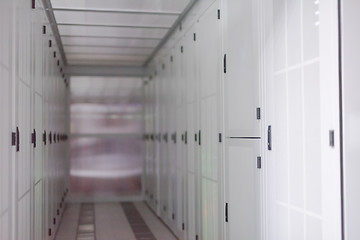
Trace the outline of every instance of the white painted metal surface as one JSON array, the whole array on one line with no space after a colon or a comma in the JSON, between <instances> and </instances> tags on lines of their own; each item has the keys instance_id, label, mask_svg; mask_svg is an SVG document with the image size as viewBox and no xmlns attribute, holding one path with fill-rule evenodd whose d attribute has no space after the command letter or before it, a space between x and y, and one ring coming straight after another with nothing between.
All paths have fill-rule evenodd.
<instances>
[{"instance_id":1,"label":"white painted metal surface","mask_svg":"<svg viewBox=\"0 0 360 240\"><path fill-rule=\"evenodd\" d=\"M359 45L359 40L360 36L358 28L356 24L359 20L359 13L360 5L358 1L341 1L342 8L341 15L341 23L342 31L341 35L342 41L342 80L343 108L342 116L343 118L343 143L344 189L344 228L345 239L358 239L360 236L360 230L358 226L360 219L360 209L358 204L360 200L359 187L359 171L360 167L358 159L358 152L359 120L360 112L359 83L358 79L359 73L359 66L358 68L360 50Z\"/></svg>"},{"instance_id":2,"label":"white painted metal surface","mask_svg":"<svg viewBox=\"0 0 360 240\"><path fill-rule=\"evenodd\" d=\"M260 126L261 120L257 118L257 108L261 108L261 93L260 84L261 80L260 55L260 28L259 24L260 20L260 1L256 0L251 1L243 0L229 0L224 3L226 10L224 14L225 21L224 28L224 49L226 56L226 70L224 82L225 86L224 98L225 114L225 131L226 137L261 137Z\"/></svg>"},{"instance_id":3,"label":"white painted metal surface","mask_svg":"<svg viewBox=\"0 0 360 240\"><path fill-rule=\"evenodd\" d=\"M335 239L341 239L340 179L339 128L338 112L339 106L337 57L337 1L267 1L264 5L264 43L266 98L266 125L271 125L272 150L268 151L265 158L266 180L266 236L270 239ZM334 146L329 146L329 137L330 131L334 131Z\"/></svg>"},{"instance_id":4,"label":"white painted metal surface","mask_svg":"<svg viewBox=\"0 0 360 240\"><path fill-rule=\"evenodd\" d=\"M262 225L261 221L262 213L261 205L262 185L261 185L263 170L257 166L258 157L261 157L261 143L260 139L226 139L226 187L227 214L223 217L227 223L226 239L251 239L258 240L262 239Z\"/></svg>"}]
</instances>

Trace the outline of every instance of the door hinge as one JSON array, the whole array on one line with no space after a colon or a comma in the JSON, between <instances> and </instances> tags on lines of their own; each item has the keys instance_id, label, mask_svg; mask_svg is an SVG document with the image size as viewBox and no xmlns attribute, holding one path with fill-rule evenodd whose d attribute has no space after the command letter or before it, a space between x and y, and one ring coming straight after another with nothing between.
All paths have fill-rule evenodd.
<instances>
[{"instance_id":1,"label":"door hinge","mask_svg":"<svg viewBox=\"0 0 360 240\"><path fill-rule=\"evenodd\" d=\"M196 41L196 33L193 33L193 40Z\"/></svg>"},{"instance_id":2,"label":"door hinge","mask_svg":"<svg viewBox=\"0 0 360 240\"><path fill-rule=\"evenodd\" d=\"M51 49L52 45L52 40L49 40L49 46Z\"/></svg>"},{"instance_id":3,"label":"door hinge","mask_svg":"<svg viewBox=\"0 0 360 240\"><path fill-rule=\"evenodd\" d=\"M218 19L221 19L221 11L222 10L218 9L217 14Z\"/></svg>"},{"instance_id":4,"label":"door hinge","mask_svg":"<svg viewBox=\"0 0 360 240\"><path fill-rule=\"evenodd\" d=\"M329 133L329 143L330 147L335 147L335 135L334 130L330 130Z\"/></svg>"},{"instance_id":5,"label":"door hinge","mask_svg":"<svg viewBox=\"0 0 360 240\"><path fill-rule=\"evenodd\" d=\"M32 6L31 4L33 10L34 9L36 8L36 4L35 0L32 0Z\"/></svg>"},{"instance_id":6,"label":"door hinge","mask_svg":"<svg viewBox=\"0 0 360 240\"><path fill-rule=\"evenodd\" d=\"M197 134L194 134L194 139L196 143L197 141Z\"/></svg>"},{"instance_id":7,"label":"door hinge","mask_svg":"<svg viewBox=\"0 0 360 240\"><path fill-rule=\"evenodd\" d=\"M52 236L52 232L50 227L48 230L48 236Z\"/></svg>"},{"instance_id":8,"label":"door hinge","mask_svg":"<svg viewBox=\"0 0 360 240\"><path fill-rule=\"evenodd\" d=\"M259 155L257 158L257 168L260 169L262 168L262 159Z\"/></svg>"},{"instance_id":9,"label":"door hinge","mask_svg":"<svg viewBox=\"0 0 360 240\"><path fill-rule=\"evenodd\" d=\"M185 139L185 143L186 145L188 141L186 140L188 139L187 135L187 131L185 131L185 136L184 137Z\"/></svg>"},{"instance_id":10,"label":"door hinge","mask_svg":"<svg viewBox=\"0 0 360 240\"><path fill-rule=\"evenodd\" d=\"M50 132L49 135L49 143L52 144L52 132Z\"/></svg>"},{"instance_id":11,"label":"door hinge","mask_svg":"<svg viewBox=\"0 0 360 240\"><path fill-rule=\"evenodd\" d=\"M222 141L222 135L223 134L219 133L219 143L223 142Z\"/></svg>"},{"instance_id":12,"label":"door hinge","mask_svg":"<svg viewBox=\"0 0 360 240\"><path fill-rule=\"evenodd\" d=\"M181 49L181 53L185 52L184 51L184 47L182 45L180 51Z\"/></svg>"},{"instance_id":13,"label":"door hinge","mask_svg":"<svg viewBox=\"0 0 360 240\"><path fill-rule=\"evenodd\" d=\"M224 54L223 63L224 61L223 66L224 64L223 68L224 66L224 73L227 73L227 56L228 55Z\"/></svg>"},{"instance_id":14,"label":"door hinge","mask_svg":"<svg viewBox=\"0 0 360 240\"><path fill-rule=\"evenodd\" d=\"M228 220L228 203L225 203L225 222L228 222L229 218Z\"/></svg>"},{"instance_id":15,"label":"door hinge","mask_svg":"<svg viewBox=\"0 0 360 240\"><path fill-rule=\"evenodd\" d=\"M270 125L268 127L268 137L267 144L268 150L272 150L272 129Z\"/></svg>"},{"instance_id":16,"label":"door hinge","mask_svg":"<svg viewBox=\"0 0 360 240\"><path fill-rule=\"evenodd\" d=\"M182 226L182 230L185 230L185 224L183 222Z\"/></svg>"},{"instance_id":17,"label":"door hinge","mask_svg":"<svg viewBox=\"0 0 360 240\"><path fill-rule=\"evenodd\" d=\"M46 34L46 25L43 25L43 34Z\"/></svg>"},{"instance_id":18,"label":"door hinge","mask_svg":"<svg viewBox=\"0 0 360 240\"><path fill-rule=\"evenodd\" d=\"M175 220L175 213L172 214L172 219Z\"/></svg>"},{"instance_id":19,"label":"door hinge","mask_svg":"<svg viewBox=\"0 0 360 240\"><path fill-rule=\"evenodd\" d=\"M257 120L260 120L261 118L261 108L260 107L256 109L256 114Z\"/></svg>"},{"instance_id":20,"label":"door hinge","mask_svg":"<svg viewBox=\"0 0 360 240\"><path fill-rule=\"evenodd\" d=\"M197 234L196 236L196 240L199 240L199 236Z\"/></svg>"}]
</instances>

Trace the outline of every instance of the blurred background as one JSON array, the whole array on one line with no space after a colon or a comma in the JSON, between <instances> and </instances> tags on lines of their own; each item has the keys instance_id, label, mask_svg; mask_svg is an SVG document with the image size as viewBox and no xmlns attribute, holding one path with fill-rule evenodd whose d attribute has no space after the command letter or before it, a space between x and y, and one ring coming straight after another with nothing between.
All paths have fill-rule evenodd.
<instances>
[{"instance_id":1,"label":"blurred background","mask_svg":"<svg viewBox=\"0 0 360 240\"><path fill-rule=\"evenodd\" d=\"M70 190L74 198L91 200L101 198L101 200L141 196L143 166L142 159L142 112L143 108L142 85L142 80L138 78L94 77L71 77L71 99L70 103L71 119L71 152Z\"/></svg>"}]
</instances>

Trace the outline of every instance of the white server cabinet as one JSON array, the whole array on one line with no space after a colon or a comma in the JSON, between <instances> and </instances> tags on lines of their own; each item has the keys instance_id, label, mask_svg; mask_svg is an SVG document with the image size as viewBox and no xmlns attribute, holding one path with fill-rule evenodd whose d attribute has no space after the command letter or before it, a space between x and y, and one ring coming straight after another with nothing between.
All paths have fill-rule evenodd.
<instances>
[{"instance_id":1,"label":"white server cabinet","mask_svg":"<svg viewBox=\"0 0 360 240\"><path fill-rule=\"evenodd\" d=\"M176 130L172 135L172 140L176 147L176 166L175 164L176 172L176 192L175 196L176 200L176 229L176 233L181 235L183 231L185 203L184 184L185 179L184 178L184 161L186 161L186 153L184 152L184 148L183 144L181 140L185 125L184 122L186 114L185 113L185 109L182 105L182 107L176 107L176 126L177 124Z\"/></svg>"},{"instance_id":2,"label":"white server cabinet","mask_svg":"<svg viewBox=\"0 0 360 240\"><path fill-rule=\"evenodd\" d=\"M170 213L171 215L169 224L171 228L176 229L177 209L177 176L176 172L177 170L176 166L177 162L177 148L175 143L171 139L171 134L176 131L177 124L176 119L176 98L175 98L177 90L176 84L177 84L174 74L176 67L176 61L179 61L179 59L176 55L176 49L171 49L167 58L168 65L169 69L169 74L167 78L168 84L167 102L169 103L168 122L169 126L168 131L163 133L163 141L168 145L169 157L169 171L170 175L169 182L169 196L172 208Z\"/></svg>"},{"instance_id":3,"label":"white server cabinet","mask_svg":"<svg viewBox=\"0 0 360 240\"><path fill-rule=\"evenodd\" d=\"M261 100L260 79L261 75L260 60L260 28L259 23L260 18L259 14L261 10L259 0L247 1L249 0L227 0L223 2L225 7L224 20L224 57L224 78L225 90L224 95L225 117L225 135L228 137L234 136L249 137L260 137Z\"/></svg>"},{"instance_id":4,"label":"white server cabinet","mask_svg":"<svg viewBox=\"0 0 360 240\"><path fill-rule=\"evenodd\" d=\"M261 139L240 139L226 138L226 172L225 207L224 221L226 222L226 239L234 240L239 239L247 239L258 240L262 239L261 199L262 189L261 180L262 182L262 175L261 143Z\"/></svg>"},{"instance_id":5,"label":"white server cabinet","mask_svg":"<svg viewBox=\"0 0 360 240\"><path fill-rule=\"evenodd\" d=\"M339 112L337 20L337 1L283 1L263 1L264 19L264 73L266 80L266 123L268 131L268 151L266 151L266 178L265 182L266 194L266 237L271 240L294 239L323 240L341 239L340 167L339 138Z\"/></svg>"},{"instance_id":6,"label":"white server cabinet","mask_svg":"<svg viewBox=\"0 0 360 240\"><path fill-rule=\"evenodd\" d=\"M12 188L13 184L13 173L11 139L11 132L13 121L13 112L12 108L13 104L13 100L12 61L13 58L10 50L13 49L13 31L12 27L13 15L12 8L13 10L13 1L7 0L0 2L0 32L2 33L0 45L0 104L2 113L2 117L0 119L0 190L1 194L0 201L0 239L5 240L12 239L12 209L14 188Z\"/></svg>"},{"instance_id":7,"label":"white server cabinet","mask_svg":"<svg viewBox=\"0 0 360 240\"><path fill-rule=\"evenodd\" d=\"M205 58L199 58L200 100L200 128L198 134L198 142L200 146L201 176L201 183L202 231L200 235L200 239L213 240L221 239L221 233L223 224L219 217L222 213L219 208L221 200L221 188L220 169L221 153L219 140L219 133L221 132L220 121L221 106L220 101L222 74L222 67L221 44L220 30L221 22L218 17L219 5L219 1L215 1L203 15L198 19L197 32L197 36L199 56L208 56Z\"/></svg>"},{"instance_id":8,"label":"white server cabinet","mask_svg":"<svg viewBox=\"0 0 360 240\"><path fill-rule=\"evenodd\" d=\"M160 153L161 152L160 145L155 143L153 140L152 143L153 144L155 148L154 157L155 164L156 188L156 196L154 193L154 200L156 204L157 202L157 212L159 216L162 210L162 203L161 201L163 188L162 190L161 182ZM157 132L161 131L160 118L161 109L160 107L161 91L161 87L158 76L158 72L159 71L155 70L154 79L154 94L155 92L154 99L154 126L153 131L150 132L150 136L156 132Z\"/></svg>"},{"instance_id":9,"label":"white server cabinet","mask_svg":"<svg viewBox=\"0 0 360 240\"><path fill-rule=\"evenodd\" d=\"M182 133L183 139L182 143L184 147L184 152L185 156L184 160L184 217L185 239L196 239L198 235L197 227L199 223L197 221L197 211L200 207L197 202L197 193L201 191L198 180L199 174L199 170L197 166L198 159L195 151L197 147L197 142L195 142L195 134L199 128L195 124L198 120L198 116L195 109L198 97L198 90L197 86L199 81L197 73L198 60L196 52L197 52L196 43L196 24L193 24L185 34L182 40L183 77L182 81L184 82L184 107L186 112L184 132Z\"/></svg>"},{"instance_id":10,"label":"white server cabinet","mask_svg":"<svg viewBox=\"0 0 360 240\"><path fill-rule=\"evenodd\" d=\"M19 1L15 2L15 15L17 20L15 24L17 41L15 48L15 56L16 92L17 96L16 107L17 128L15 132L19 133L17 150L15 163L16 167L15 174L16 183L15 216L15 239L32 239L31 218L31 208L32 188L31 183L32 175L31 152L30 148L31 140L31 112L32 107L31 100L31 83L32 78L31 59L31 32L32 28L31 23L32 21L30 4L26 1Z\"/></svg>"},{"instance_id":11,"label":"white server cabinet","mask_svg":"<svg viewBox=\"0 0 360 240\"><path fill-rule=\"evenodd\" d=\"M341 37L342 41L341 45L342 57L342 98L343 137L343 162L344 216L344 231L345 239L360 239L360 233L359 224L360 218L360 206L359 208L360 195L358 190L360 180L359 175L360 167L358 159L359 146L358 135L360 131L359 126L360 107L359 88L360 87L358 79L359 73L359 67L358 67L360 52L359 43L360 35L358 26L359 18L360 2L355 0L345 1L341 1Z\"/></svg>"},{"instance_id":12,"label":"white server cabinet","mask_svg":"<svg viewBox=\"0 0 360 240\"><path fill-rule=\"evenodd\" d=\"M164 132L168 132L168 120L167 122L168 114L168 103L166 98L167 88L167 69L165 63L161 62L158 67L158 80L160 92L159 100L160 112L159 118L160 124L158 131L154 132L153 140L156 141L160 148L160 168L161 200L160 198L161 206L161 215L164 221L168 221L168 214L171 209L169 202L169 164L168 149L166 143L163 141L159 141L159 135Z\"/></svg>"}]
</instances>

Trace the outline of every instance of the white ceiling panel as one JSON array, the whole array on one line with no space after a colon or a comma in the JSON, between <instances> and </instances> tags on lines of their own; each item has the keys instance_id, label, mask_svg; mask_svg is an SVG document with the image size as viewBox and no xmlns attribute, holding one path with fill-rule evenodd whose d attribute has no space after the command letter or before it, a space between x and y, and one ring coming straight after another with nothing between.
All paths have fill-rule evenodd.
<instances>
[{"instance_id":1,"label":"white ceiling panel","mask_svg":"<svg viewBox=\"0 0 360 240\"><path fill-rule=\"evenodd\" d=\"M51 0L53 8L78 8L95 9L100 9L123 10L151 11L177 12L181 12L186 6L189 2L189 0L100 0L102 1L96 0Z\"/></svg>"},{"instance_id":2,"label":"white ceiling panel","mask_svg":"<svg viewBox=\"0 0 360 240\"><path fill-rule=\"evenodd\" d=\"M145 40L133 39L129 39L99 38L69 38L65 37L67 38L62 38L62 43L63 41L64 46L69 45L93 45L106 46L137 47L143 47L141 48L148 47L154 48L159 44L159 40Z\"/></svg>"},{"instance_id":3,"label":"white ceiling panel","mask_svg":"<svg viewBox=\"0 0 360 240\"><path fill-rule=\"evenodd\" d=\"M73 26L58 26L60 35L83 35L100 36L135 37L152 37L163 38L167 32L166 30L162 29L146 29L124 28L101 27L93 27Z\"/></svg>"},{"instance_id":4,"label":"white ceiling panel","mask_svg":"<svg viewBox=\"0 0 360 240\"><path fill-rule=\"evenodd\" d=\"M82 54L69 54L68 56L68 60L70 61L79 60L83 60L90 59L94 61L119 61L139 62L145 61L146 60L146 56L142 56L126 55L108 55L98 54L94 55Z\"/></svg>"},{"instance_id":5,"label":"white ceiling panel","mask_svg":"<svg viewBox=\"0 0 360 240\"><path fill-rule=\"evenodd\" d=\"M141 66L149 59L162 41L173 28L175 23L192 0L83 0L50 0L52 5L54 16L59 33L55 33L56 37L60 36L62 44L60 48L65 54L69 64L77 64L129 66Z\"/></svg>"},{"instance_id":6,"label":"white ceiling panel","mask_svg":"<svg viewBox=\"0 0 360 240\"><path fill-rule=\"evenodd\" d=\"M177 18L177 15L158 15L136 14L128 14L110 13L88 12L66 11L54 11L57 23L66 23L89 24L112 25L116 24L142 26L140 25L151 26L160 26L171 27L174 22Z\"/></svg>"},{"instance_id":7,"label":"white ceiling panel","mask_svg":"<svg viewBox=\"0 0 360 240\"><path fill-rule=\"evenodd\" d=\"M64 48L66 54L76 53L91 54L114 54L143 55L150 55L153 49L147 48L111 48L91 47L82 47L70 46Z\"/></svg>"},{"instance_id":8,"label":"white ceiling panel","mask_svg":"<svg viewBox=\"0 0 360 240\"><path fill-rule=\"evenodd\" d=\"M121 60L115 60L117 61L111 60L104 60L84 59L85 60L78 59L68 59L68 63L71 65L87 65L106 66L134 66L138 67L143 65L144 63L144 61L134 60L127 60L129 59Z\"/></svg>"},{"instance_id":9,"label":"white ceiling panel","mask_svg":"<svg viewBox=\"0 0 360 240\"><path fill-rule=\"evenodd\" d=\"M132 55L121 55L115 54L111 55L107 54L68 54L68 59L71 60L81 60L91 58L89 59L96 60L101 60L120 61L144 61L146 58L146 56L136 55L138 56Z\"/></svg>"}]
</instances>

